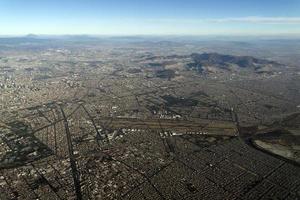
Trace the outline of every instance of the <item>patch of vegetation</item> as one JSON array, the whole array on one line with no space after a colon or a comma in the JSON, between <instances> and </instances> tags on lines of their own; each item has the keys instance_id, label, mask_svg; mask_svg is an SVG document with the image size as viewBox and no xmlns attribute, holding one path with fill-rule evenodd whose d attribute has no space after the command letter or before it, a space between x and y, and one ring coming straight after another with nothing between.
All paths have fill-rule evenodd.
<instances>
[{"instance_id":1,"label":"patch of vegetation","mask_svg":"<svg viewBox=\"0 0 300 200\"><path fill-rule=\"evenodd\" d=\"M166 96L162 96L162 100L163 98L166 102L166 105L171 107L174 106L181 106L185 107L196 106L198 104L198 100L193 99L189 98L184 98L182 97L180 98L168 95L164 95Z\"/></svg>"}]
</instances>

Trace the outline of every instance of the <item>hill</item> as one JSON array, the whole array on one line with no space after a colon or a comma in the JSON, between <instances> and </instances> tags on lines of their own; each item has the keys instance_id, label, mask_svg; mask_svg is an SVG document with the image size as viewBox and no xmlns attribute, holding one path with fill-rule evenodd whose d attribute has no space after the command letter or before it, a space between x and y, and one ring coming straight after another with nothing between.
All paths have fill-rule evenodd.
<instances>
[{"instance_id":1,"label":"hill","mask_svg":"<svg viewBox=\"0 0 300 200\"><path fill-rule=\"evenodd\" d=\"M283 66L277 62L261 59L256 58L249 56L242 56L226 55L215 53L206 53L200 54L194 53L190 55L193 61L187 65L189 69L197 71L200 73L211 73L224 72L228 71L230 72L251 71L258 74L262 73L266 73L270 74L280 70Z\"/></svg>"}]
</instances>

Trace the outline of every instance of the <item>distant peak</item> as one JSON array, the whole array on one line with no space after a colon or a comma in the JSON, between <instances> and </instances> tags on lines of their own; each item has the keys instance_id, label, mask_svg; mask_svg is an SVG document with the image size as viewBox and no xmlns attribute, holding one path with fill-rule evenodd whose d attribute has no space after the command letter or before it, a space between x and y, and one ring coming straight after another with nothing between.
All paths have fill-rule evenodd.
<instances>
[{"instance_id":1,"label":"distant peak","mask_svg":"<svg viewBox=\"0 0 300 200\"><path fill-rule=\"evenodd\" d=\"M37 38L39 36L35 34L28 34L24 37L31 38Z\"/></svg>"}]
</instances>

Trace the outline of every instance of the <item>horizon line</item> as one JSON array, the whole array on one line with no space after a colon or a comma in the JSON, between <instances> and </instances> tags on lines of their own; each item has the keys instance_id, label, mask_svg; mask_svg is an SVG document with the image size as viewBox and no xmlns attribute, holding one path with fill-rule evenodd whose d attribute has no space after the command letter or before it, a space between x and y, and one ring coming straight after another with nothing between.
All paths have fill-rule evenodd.
<instances>
[{"instance_id":1,"label":"horizon line","mask_svg":"<svg viewBox=\"0 0 300 200\"><path fill-rule=\"evenodd\" d=\"M204 34L206 33L200 34L105 34L83 33L73 33L53 34L39 33L17 34L0 34L0 37L40 37L44 36L45 37L50 36L48 37L54 36L52 37L67 36L79 36L100 37L220 37L218 36L225 37L269 37L277 37L275 36L282 37L290 37L288 36L296 37L300 37L300 32L298 33L250 33L246 34L242 33L222 33Z\"/></svg>"}]
</instances>

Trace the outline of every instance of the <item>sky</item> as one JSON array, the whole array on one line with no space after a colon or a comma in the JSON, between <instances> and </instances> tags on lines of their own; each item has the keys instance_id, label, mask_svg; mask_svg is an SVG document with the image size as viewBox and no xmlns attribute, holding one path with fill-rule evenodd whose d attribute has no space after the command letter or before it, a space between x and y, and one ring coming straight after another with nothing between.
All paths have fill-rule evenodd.
<instances>
[{"instance_id":1,"label":"sky","mask_svg":"<svg viewBox=\"0 0 300 200\"><path fill-rule=\"evenodd\" d=\"M186 0L0 0L0 35L23 35L30 34L63 35L83 34L96 35L287 35L300 35L300 0Z\"/></svg>"}]
</instances>

